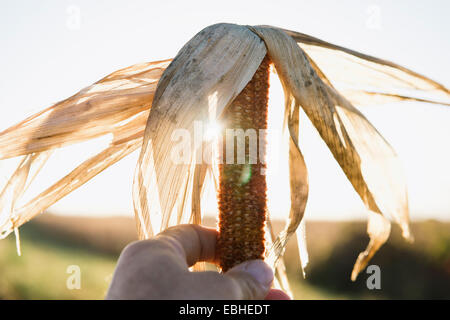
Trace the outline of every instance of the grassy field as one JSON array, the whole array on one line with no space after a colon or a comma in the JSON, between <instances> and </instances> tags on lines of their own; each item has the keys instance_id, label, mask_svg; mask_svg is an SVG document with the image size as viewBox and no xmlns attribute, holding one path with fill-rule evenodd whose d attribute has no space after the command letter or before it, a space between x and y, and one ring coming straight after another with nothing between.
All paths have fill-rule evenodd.
<instances>
[{"instance_id":1,"label":"grassy field","mask_svg":"<svg viewBox=\"0 0 450 320\"><path fill-rule=\"evenodd\" d=\"M295 241L291 241L286 251L286 263L295 299L405 299L409 298L426 299L432 298L443 299L450 299L450 224L433 221L412 224L416 242L412 245L404 242L400 237L398 228L394 227L393 234L388 242L373 259L372 263L380 266L382 278L382 290L368 290L366 284L367 274L363 273L354 284L349 280L352 267L358 253L366 246L368 239L365 233L365 224L359 223L311 222L307 224L307 238L310 255L310 264L307 269L307 280L303 279L299 270L297 249ZM133 219L123 218L80 218L55 216L46 214L20 228L22 256L17 256L14 235L0 242L0 299L102 299L109 285L117 258L126 244L136 239L135 226ZM68 267L74 265L79 266L81 271L81 289L69 289L66 284L69 277Z\"/></svg>"}]
</instances>

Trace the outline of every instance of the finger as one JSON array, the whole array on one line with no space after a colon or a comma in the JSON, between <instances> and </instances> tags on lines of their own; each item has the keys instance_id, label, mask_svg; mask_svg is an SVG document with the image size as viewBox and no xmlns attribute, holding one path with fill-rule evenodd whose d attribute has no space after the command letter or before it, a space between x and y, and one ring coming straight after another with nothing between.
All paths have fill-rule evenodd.
<instances>
[{"instance_id":1,"label":"finger","mask_svg":"<svg viewBox=\"0 0 450 320\"><path fill-rule=\"evenodd\" d=\"M269 293L267 295L264 300L291 300L290 296L288 295L283 291L278 289L270 289Z\"/></svg>"},{"instance_id":2,"label":"finger","mask_svg":"<svg viewBox=\"0 0 450 320\"><path fill-rule=\"evenodd\" d=\"M269 291L273 281L273 273L270 267L262 260L251 260L238 265L222 275L216 272L189 273L189 280L184 283L182 290L186 296L192 299L206 299L247 300L264 299Z\"/></svg>"},{"instance_id":3,"label":"finger","mask_svg":"<svg viewBox=\"0 0 450 320\"><path fill-rule=\"evenodd\" d=\"M198 262L202 261L216 263L216 256L215 251L218 233L217 230L196 225L186 224L188 225L180 225L173 227L167 229L158 235L155 239L167 242L176 252L178 257L189 266L191 266Z\"/></svg>"},{"instance_id":4,"label":"finger","mask_svg":"<svg viewBox=\"0 0 450 320\"><path fill-rule=\"evenodd\" d=\"M226 277L230 277L236 281L241 293L241 299L264 299L271 287L274 277L272 269L262 260L249 260L234 267L224 274Z\"/></svg>"},{"instance_id":5,"label":"finger","mask_svg":"<svg viewBox=\"0 0 450 320\"><path fill-rule=\"evenodd\" d=\"M106 298L157 299L170 298L177 294L183 295L183 289L175 293L173 291L175 287L184 285L184 280L190 273L187 267L198 261L215 261L215 247L217 236L217 231L195 225L182 225L165 230L153 239L137 241L127 246L121 254Z\"/></svg>"}]
</instances>

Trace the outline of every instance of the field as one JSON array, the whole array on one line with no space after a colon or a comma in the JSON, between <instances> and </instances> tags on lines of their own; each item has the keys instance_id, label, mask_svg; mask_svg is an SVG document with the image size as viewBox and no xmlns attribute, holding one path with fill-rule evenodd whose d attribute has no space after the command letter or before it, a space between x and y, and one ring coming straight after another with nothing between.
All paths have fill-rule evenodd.
<instances>
[{"instance_id":1,"label":"field","mask_svg":"<svg viewBox=\"0 0 450 320\"><path fill-rule=\"evenodd\" d=\"M416 222L411 226L416 239L414 244L405 243L400 237L398 228L394 226L392 235L387 244L377 253L372 262L381 268L381 290L369 290L365 284L370 275L363 272L354 284L349 280L353 264L359 252L366 246L368 239L365 233L366 224L358 222L307 222L307 238L310 257L306 280L302 277L298 263L298 255L295 241L291 241L286 252L286 263L295 299L450 299L450 224L434 221ZM56 216L47 213L20 228L22 256L17 256L14 235L0 242L0 299L102 299L109 285L117 258L125 245L136 239L135 224L133 220L128 218L85 218ZM67 282L71 274L67 273L68 267L74 265L79 266L81 271L81 289L68 289Z\"/></svg>"}]
</instances>

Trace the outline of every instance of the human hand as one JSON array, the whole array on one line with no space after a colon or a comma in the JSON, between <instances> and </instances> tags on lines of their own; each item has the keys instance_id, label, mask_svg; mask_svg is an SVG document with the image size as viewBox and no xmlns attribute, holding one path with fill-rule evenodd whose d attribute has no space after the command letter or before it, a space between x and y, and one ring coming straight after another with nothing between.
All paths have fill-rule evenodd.
<instances>
[{"instance_id":1,"label":"human hand","mask_svg":"<svg viewBox=\"0 0 450 320\"><path fill-rule=\"evenodd\" d=\"M216 230L194 225L180 225L166 230L150 240L137 241L127 246L122 252L107 294L105 299L191 299L196 300L217 299L260 299L285 300L290 299L286 294L278 290L270 289L274 278L273 273L269 266L261 260L251 260L238 265L223 274L214 271L196 272L189 272L189 267L200 261L217 263L215 248L218 234Z\"/></svg>"}]
</instances>

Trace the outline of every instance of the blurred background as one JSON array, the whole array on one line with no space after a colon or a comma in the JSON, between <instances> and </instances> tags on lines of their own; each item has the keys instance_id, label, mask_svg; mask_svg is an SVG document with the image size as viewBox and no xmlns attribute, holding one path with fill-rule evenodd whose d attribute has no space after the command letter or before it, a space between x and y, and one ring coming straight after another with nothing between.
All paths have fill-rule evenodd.
<instances>
[{"instance_id":1,"label":"blurred background","mask_svg":"<svg viewBox=\"0 0 450 320\"><path fill-rule=\"evenodd\" d=\"M28 116L73 94L115 70L137 63L172 58L190 38L206 26L220 22L256 25L267 24L303 32L330 42L398 63L449 86L450 82L449 1L443 1L262 1L92 1L21 0L0 3L0 71L0 131ZM363 272L355 283L350 282L350 273L357 256L367 245L365 208L315 130L306 119L302 125L302 146L309 172L310 192L305 216L310 262L304 280L299 268L296 241L292 239L286 253L286 264L296 299L407 299L450 298L450 153L448 146L450 111L442 106L404 102L373 106L358 106L396 150L403 162L408 184L414 245L401 240L398 227L394 225L391 237L371 261L381 268L381 290L369 290L365 284L369 274ZM52 206L50 210L20 229L22 256L17 255L14 234L0 242L0 299L102 299L108 287L119 253L127 243L136 239L132 205L131 184L138 153L135 152ZM55 176L64 174L81 155L86 156L96 147L89 144L63 149L44 169L38 189ZM273 181L270 208L278 221L276 227L280 229L288 207L286 184ZM78 289L67 288L68 266L80 266L82 286ZM283 101L277 81L271 84L270 109L274 114ZM214 227L215 218L211 213L206 223Z\"/></svg>"}]
</instances>

